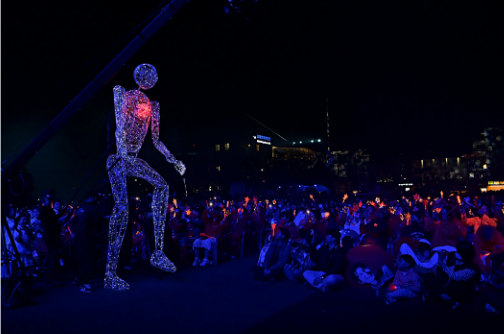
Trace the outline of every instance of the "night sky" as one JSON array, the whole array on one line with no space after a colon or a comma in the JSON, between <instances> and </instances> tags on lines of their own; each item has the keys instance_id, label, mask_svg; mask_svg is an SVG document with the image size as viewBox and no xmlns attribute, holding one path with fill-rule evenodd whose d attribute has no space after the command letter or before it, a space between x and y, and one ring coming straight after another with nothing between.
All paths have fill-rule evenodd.
<instances>
[{"instance_id":1,"label":"night sky","mask_svg":"<svg viewBox=\"0 0 504 334\"><path fill-rule=\"evenodd\" d=\"M331 123L331 149L367 148L383 155L407 150L422 152L460 147L466 148L485 126L503 126L504 29L497 1L258 1L254 12L225 14L224 7L227 1L193 0L157 33L95 97L26 165L35 178L36 191L54 187L61 197L67 198L102 154L107 144L106 122L113 105L112 87L119 84L129 89L135 88L132 72L139 63L150 63L157 67L159 78L158 85L145 93L161 104L161 139L173 152L182 151L193 142L202 143L209 138L197 138L201 129L211 127L218 132L221 120L247 117L239 110L244 110L290 141L285 142L265 129L263 135L270 135L277 145L302 139L325 137L325 117L328 98ZM83 1L77 2L59 1L3 3L2 24L2 162L12 153L18 154L125 45L122 41L52 92L56 86L137 26L159 5L162 1ZM172 174L173 168L162 165L161 174L166 177ZM145 157L154 152L147 144L140 156ZM94 180L103 174L104 161L94 175Z\"/></svg>"}]
</instances>

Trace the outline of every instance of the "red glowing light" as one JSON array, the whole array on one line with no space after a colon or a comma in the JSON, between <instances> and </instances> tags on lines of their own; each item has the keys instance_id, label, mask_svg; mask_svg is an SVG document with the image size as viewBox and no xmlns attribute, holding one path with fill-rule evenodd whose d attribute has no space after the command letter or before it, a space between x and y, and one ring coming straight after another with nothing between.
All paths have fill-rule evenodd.
<instances>
[{"instance_id":1,"label":"red glowing light","mask_svg":"<svg viewBox=\"0 0 504 334\"><path fill-rule=\"evenodd\" d=\"M146 118L150 116L151 114L151 105L146 103L139 103L136 108L138 116L142 118Z\"/></svg>"}]
</instances>

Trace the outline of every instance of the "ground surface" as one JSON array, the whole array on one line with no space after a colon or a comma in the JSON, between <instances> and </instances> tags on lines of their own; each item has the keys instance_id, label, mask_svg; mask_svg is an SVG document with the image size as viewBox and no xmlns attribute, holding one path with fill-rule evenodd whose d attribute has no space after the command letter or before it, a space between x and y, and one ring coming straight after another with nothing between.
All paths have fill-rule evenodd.
<instances>
[{"instance_id":1,"label":"ground surface","mask_svg":"<svg viewBox=\"0 0 504 334\"><path fill-rule=\"evenodd\" d=\"M37 293L34 299L37 305L15 309L2 309L1 322L2 333L174 333L334 333L338 331L359 333L382 331L390 333L440 333L449 330L456 333L480 332L489 333L502 333L503 318L483 311L488 298L503 298L496 292L481 294L473 304L462 304L457 311L452 311L442 304L425 304L420 299L401 302L388 306L378 301L373 290L347 288L328 294L284 281L275 283L253 281L250 268L256 263L256 256L251 255L245 259L229 261L212 267L185 268L174 274L170 274L159 279L144 270L135 270L122 276L131 284L133 290L125 292L115 292L103 289L101 280L97 279L91 283L95 290L92 294L81 293L76 286L67 283L66 287Z\"/></svg>"}]
</instances>

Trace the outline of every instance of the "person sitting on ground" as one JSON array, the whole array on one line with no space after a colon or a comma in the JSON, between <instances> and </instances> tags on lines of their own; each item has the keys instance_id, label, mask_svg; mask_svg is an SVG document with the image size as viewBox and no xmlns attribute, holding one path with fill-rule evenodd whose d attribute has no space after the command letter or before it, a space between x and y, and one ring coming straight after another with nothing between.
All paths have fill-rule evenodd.
<instances>
[{"instance_id":1,"label":"person sitting on ground","mask_svg":"<svg viewBox=\"0 0 504 334\"><path fill-rule=\"evenodd\" d=\"M364 235L359 246L352 248L346 255L347 260L349 265L346 274L347 281L354 287L368 288L372 288L376 289L380 287L394 276L394 275L390 268L394 267L394 258L380 246L375 244L372 238L368 235Z\"/></svg>"},{"instance_id":2,"label":"person sitting on ground","mask_svg":"<svg viewBox=\"0 0 504 334\"><path fill-rule=\"evenodd\" d=\"M458 301L472 301L476 289L476 285L479 280L479 271L478 266L473 262L476 255L474 247L469 241L462 241L457 244L457 252L451 252L447 258L439 257L438 268L435 274L427 274L424 278L425 292L423 296L424 301L434 300L441 298L453 308L459 306Z\"/></svg>"},{"instance_id":3,"label":"person sitting on ground","mask_svg":"<svg viewBox=\"0 0 504 334\"><path fill-rule=\"evenodd\" d=\"M397 269L393 282L387 287L385 291L381 289L377 290L377 295L381 300L387 304L395 303L399 299L409 299L419 297L421 290L421 278L415 270L414 268L416 264L414 259L409 255L404 254L399 257L397 263Z\"/></svg>"},{"instance_id":4,"label":"person sitting on ground","mask_svg":"<svg viewBox=\"0 0 504 334\"><path fill-rule=\"evenodd\" d=\"M432 248L427 240L419 240L418 245L414 251L409 244L403 243L399 250L399 256L404 255L410 255L414 260L416 264L415 266L415 270L419 275L423 276L429 273L435 273L436 267L438 262L438 258L439 254L436 252L431 256Z\"/></svg>"},{"instance_id":5,"label":"person sitting on ground","mask_svg":"<svg viewBox=\"0 0 504 334\"><path fill-rule=\"evenodd\" d=\"M272 282L283 279L284 269L285 264L287 264L290 254L290 247L289 243L290 233L286 228L279 228L274 237L274 240L271 244L265 256L262 266L254 266L252 270L254 279L265 280Z\"/></svg>"},{"instance_id":6,"label":"person sitting on ground","mask_svg":"<svg viewBox=\"0 0 504 334\"><path fill-rule=\"evenodd\" d=\"M313 236L311 233L304 233L303 238L298 247L294 248L291 252L292 264L286 264L284 268L284 272L286 276L290 281L295 282L303 282L303 272L310 269L313 269L316 265L312 258L315 254L315 248L311 243Z\"/></svg>"},{"instance_id":7,"label":"person sitting on ground","mask_svg":"<svg viewBox=\"0 0 504 334\"><path fill-rule=\"evenodd\" d=\"M345 264L345 254L343 250L339 245L340 235L339 231L335 230L328 230L326 238L322 246L318 249L315 260L319 270L306 270L303 275L307 282L315 288L325 292L333 289L340 288L344 285L343 273Z\"/></svg>"}]
</instances>

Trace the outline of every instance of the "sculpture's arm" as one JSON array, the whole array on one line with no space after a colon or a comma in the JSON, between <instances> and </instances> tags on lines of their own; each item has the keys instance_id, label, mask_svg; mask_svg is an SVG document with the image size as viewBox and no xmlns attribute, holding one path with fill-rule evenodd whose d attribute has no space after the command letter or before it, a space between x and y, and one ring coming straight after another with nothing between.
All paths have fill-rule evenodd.
<instances>
[{"instance_id":1,"label":"sculpture's arm","mask_svg":"<svg viewBox=\"0 0 504 334\"><path fill-rule=\"evenodd\" d=\"M115 110L116 124L117 128L122 130L121 113L121 111L124 99L125 91L126 91L124 87L118 85L113 88L114 96L114 104Z\"/></svg>"},{"instance_id":2,"label":"sculpture's arm","mask_svg":"<svg viewBox=\"0 0 504 334\"><path fill-rule=\"evenodd\" d=\"M155 148L163 154L168 162L174 164L175 169L182 175L185 173L186 168L184 164L180 161L176 160L176 159L166 147L159 139L159 130L160 116L159 109L160 109L158 101L151 101L151 108L152 112L151 127L152 138Z\"/></svg>"}]
</instances>

